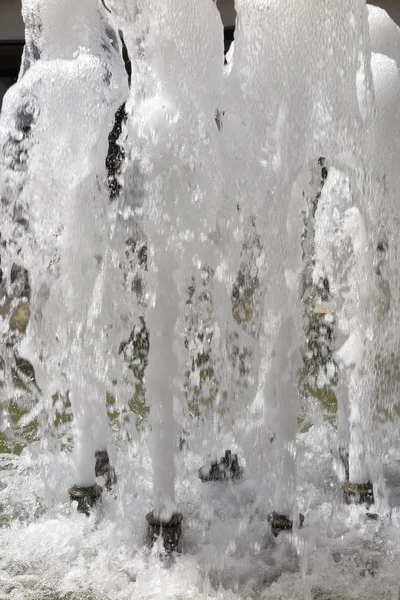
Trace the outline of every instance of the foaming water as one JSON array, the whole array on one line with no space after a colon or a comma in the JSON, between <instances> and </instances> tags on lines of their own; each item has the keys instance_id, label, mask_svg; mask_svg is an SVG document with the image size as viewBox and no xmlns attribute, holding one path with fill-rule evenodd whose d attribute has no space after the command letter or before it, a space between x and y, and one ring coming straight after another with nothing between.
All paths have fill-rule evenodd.
<instances>
[{"instance_id":1,"label":"foaming water","mask_svg":"<svg viewBox=\"0 0 400 600\"><path fill-rule=\"evenodd\" d=\"M399 509L394 506L377 521L367 519L363 507L342 505L339 480L333 469L329 439L336 434L331 427L324 425L298 436L298 466L299 470L298 503L305 515L307 525L301 530L274 539L266 522L267 513L275 505L267 477L264 490L249 473L239 482L201 484L196 471L204 458L188 448L176 463L180 474L176 488L176 500L184 516L184 533L183 554L162 558L162 547L157 545L151 551L143 546L145 515L152 500L150 456L142 450L144 442L119 449L116 463L121 481L113 493L105 494L101 506L88 518L78 513L68 500L65 484L73 475L74 465L70 455L35 454L34 446L19 457L2 456L1 520L0 540L3 549L0 561L1 594L13 598L183 598L218 598L222 599L259 598L277 599L332 598L354 599L397 598L399 591L397 564L400 539L398 533ZM392 460L392 486L400 486L400 467Z\"/></svg>"}]
</instances>

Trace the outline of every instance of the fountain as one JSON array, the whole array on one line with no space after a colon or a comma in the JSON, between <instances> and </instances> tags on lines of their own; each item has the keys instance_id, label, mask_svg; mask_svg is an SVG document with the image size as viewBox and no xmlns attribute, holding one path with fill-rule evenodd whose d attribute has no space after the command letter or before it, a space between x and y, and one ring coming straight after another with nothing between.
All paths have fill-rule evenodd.
<instances>
[{"instance_id":1,"label":"fountain","mask_svg":"<svg viewBox=\"0 0 400 600\"><path fill-rule=\"evenodd\" d=\"M398 361L399 268L397 264L400 120L400 31L383 11L360 0L297 0L236 0L235 39L224 59L223 25L214 0L86 0L23 0L26 44L18 83L5 94L0 117L0 412L1 416L0 457L0 598L157 598L354 600L400 598L397 570L400 512Z\"/></svg>"}]
</instances>

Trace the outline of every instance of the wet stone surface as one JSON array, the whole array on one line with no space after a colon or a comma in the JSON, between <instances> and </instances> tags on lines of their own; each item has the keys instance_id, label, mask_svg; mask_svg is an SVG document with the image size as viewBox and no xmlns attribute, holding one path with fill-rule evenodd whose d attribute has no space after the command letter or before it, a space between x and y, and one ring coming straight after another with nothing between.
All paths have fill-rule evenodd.
<instances>
[{"instance_id":1,"label":"wet stone surface","mask_svg":"<svg viewBox=\"0 0 400 600\"><path fill-rule=\"evenodd\" d=\"M370 482L360 484L356 483L353 483L349 481L345 481L343 485L344 500L348 504L365 504L368 506L374 504L374 496L372 483Z\"/></svg>"},{"instance_id":2,"label":"wet stone surface","mask_svg":"<svg viewBox=\"0 0 400 600\"><path fill-rule=\"evenodd\" d=\"M286 516L286 515L278 513L274 511L268 515L268 521L271 526L271 531L276 538L281 532L286 531L293 531L293 520ZM298 521L299 527L302 527L304 520L304 516L300 512Z\"/></svg>"},{"instance_id":3,"label":"wet stone surface","mask_svg":"<svg viewBox=\"0 0 400 600\"><path fill-rule=\"evenodd\" d=\"M110 463L109 456L107 450L99 450L95 452L95 477L104 477L107 490L111 490L115 486L117 482L117 476L113 467Z\"/></svg>"}]
</instances>

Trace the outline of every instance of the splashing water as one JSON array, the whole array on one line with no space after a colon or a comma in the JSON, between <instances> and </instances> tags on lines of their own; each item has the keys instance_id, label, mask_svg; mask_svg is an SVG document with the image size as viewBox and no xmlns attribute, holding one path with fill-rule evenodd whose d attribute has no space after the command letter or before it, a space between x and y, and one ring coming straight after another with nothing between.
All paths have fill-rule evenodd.
<instances>
[{"instance_id":1,"label":"splashing water","mask_svg":"<svg viewBox=\"0 0 400 600\"><path fill-rule=\"evenodd\" d=\"M399 305L397 252L400 128L400 31L384 12L359 0L297 0L236 0L237 21L234 41L224 63L222 22L213 0L103 1L23 0L26 42L19 80L4 98L0 120L0 260L0 391L2 434L0 441L0 598L285 599L399 599L397 568L399 551L398 344L397 340ZM90 486L95 483L95 451L107 449L119 479L88 518L76 512L67 494L69 485ZM145 514L152 509L165 520L178 510L184 515L182 553L164 560L161 541L150 550L145 545ZM229 448L237 452L246 471L238 481L200 483L197 469ZM370 519L364 506L343 504L341 485L347 475L353 484L373 482L375 502ZM267 517L274 510L294 520L294 531L274 538ZM344 447L348 455L348 474L338 459ZM305 515L304 528L298 528L298 511Z\"/></svg>"}]
</instances>

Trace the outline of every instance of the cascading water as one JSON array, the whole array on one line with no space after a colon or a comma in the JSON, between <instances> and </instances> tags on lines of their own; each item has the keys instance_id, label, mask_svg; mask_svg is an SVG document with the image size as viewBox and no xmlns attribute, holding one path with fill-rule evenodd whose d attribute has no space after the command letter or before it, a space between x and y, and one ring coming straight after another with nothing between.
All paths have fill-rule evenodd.
<instances>
[{"instance_id":1,"label":"cascading water","mask_svg":"<svg viewBox=\"0 0 400 600\"><path fill-rule=\"evenodd\" d=\"M55 394L68 393L73 409L76 456L76 483L81 486L94 484L94 452L107 441L105 404L97 400L104 395L107 370L103 323L98 324L102 311L106 274L109 267L109 244L115 219L109 207L108 192L103 176L107 147L107 136L112 127L115 112L127 95L125 72L117 40L93 1L86 4L83 10L66 9L63 2L53 2L40 7L27 3L24 13L28 16L35 12L36 37L31 33L41 59L33 63L28 58L20 89L4 111L4 120L10 125L4 129L5 143L4 197L5 217L2 236L7 248L2 258L4 266L16 264L28 271L32 297L31 306L32 317L28 334L22 344L21 353L31 360L45 407L50 407ZM10 182L15 173L16 154L26 156L23 187ZM45 201L52 188L51 206ZM10 140L10 126L18 131ZM65 159L69 168L59 168ZM73 38L65 36L70 28ZM79 56L75 56L76 48L80 48Z\"/></svg>"},{"instance_id":2,"label":"cascading water","mask_svg":"<svg viewBox=\"0 0 400 600\"><path fill-rule=\"evenodd\" d=\"M19 81L5 96L0 117L0 259L0 405L2 424L0 443L0 598L74 598L367 599L400 598L396 565L399 553L398 381L398 271L397 262L400 126L400 31L384 12L359 0L303 0L236 0L236 37L224 64L222 23L213 0L69 0L23 0L26 43ZM106 477L101 501L81 515L69 501L67 488L96 489L96 455L114 464L119 478ZM166 544L146 545L146 515L159 533L182 514L181 552L164 562ZM242 471L227 453L219 464L215 461L229 448L238 453ZM371 506L343 502L343 481L346 501L366 500Z\"/></svg>"}]
</instances>

